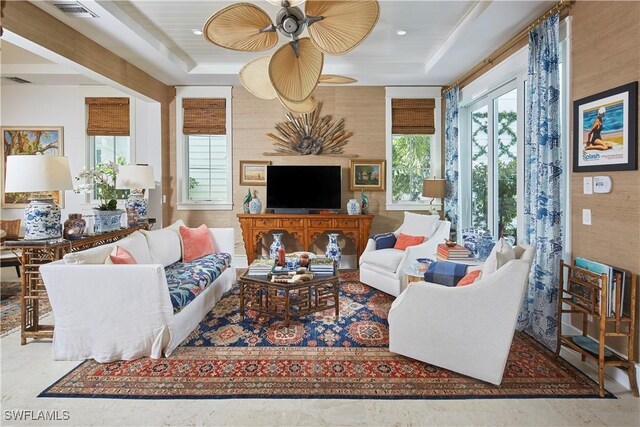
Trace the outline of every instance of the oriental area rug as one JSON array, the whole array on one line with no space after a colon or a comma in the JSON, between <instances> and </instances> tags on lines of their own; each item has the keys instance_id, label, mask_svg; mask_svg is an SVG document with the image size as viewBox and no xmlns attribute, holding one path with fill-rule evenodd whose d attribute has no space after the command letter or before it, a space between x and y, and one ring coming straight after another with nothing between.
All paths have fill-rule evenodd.
<instances>
[{"instance_id":1,"label":"oriental area rug","mask_svg":"<svg viewBox=\"0 0 640 427\"><path fill-rule=\"evenodd\" d=\"M0 336L4 336L9 334L21 327L21 319L20 315L21 311L21 284L18 278L16 281L2 281L0 284ZM39 314L41 318L48 314L51 310L48 300L41 300L39 308Z\"/></svg>"},{"instance_id":2,"label":"oriental area rug","mask_svg":"<svg viewBox=\"0 0 640 427\"><path fill-rule=\"evenodd\" d=\"M293 320L288 328L280 318L259 318L251 311L243 322L239 310L239 290L237 286L226 294L193 332L169 358L157 360L147 358L103 364L87 360L41 393L39 397L159 399L279 398L401 399L540 398L598 398L598 387L592 380L523 333L516 333L501 386L495 386L389 352L387 317L393 298L359 282L357 272L341 273L340 319L336 322L333 309Z\"/></svg>"}]
</instances>

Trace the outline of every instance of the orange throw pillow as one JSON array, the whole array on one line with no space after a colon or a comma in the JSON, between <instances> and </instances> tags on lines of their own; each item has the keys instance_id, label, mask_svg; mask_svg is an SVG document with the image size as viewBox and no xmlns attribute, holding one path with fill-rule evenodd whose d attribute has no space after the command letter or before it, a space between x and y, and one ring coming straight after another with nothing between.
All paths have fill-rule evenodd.
<instances>
[{"instance_id":1,"label":"orange throw pillow","mask_svg":"<svg viewBox=\"0 0 640 427\"><path fill-rule=\"evenodd\" d=\"M130 252L123 248L116 245L113 252L109 255L110 261L111 259L112 264L137 264L135 259Z\"/></svg>"},{"instance_id":2,"label":"orange throw pillow","mask_svg":"<svg viewBox=\"0 0 640 427\"><path fill-rule=\"evenodd\" d=\"M458 283L455 287L460 287L469 285L475 282L475 281L480 275L482 271L483 270L479 269L470 272L463 277Z\"/></svg>"},{"instance_id":3,"label":"orange throw pillow","mask_svg":"<svg viewBox=\"0 0 640 427\"><path fill-rule=\"evenodd\" d=\"M179 226L179 232L182 245L182 262L188 262L197 259L215 252L209 229L204 224L196 228L190 228L183 226Z\"/></svg>"},{"instance_id":4,"label":"orange throw pillow","mask_svg":"<svg viewBox=\"0 0 640 427\"><path fill-rule=\"evenodd\" d=\"M404 250L408 247L418 245L424 242L427 239L423 236L413 236L400 233L394 246L394 249Z\"/></svg>"}]
</instances>

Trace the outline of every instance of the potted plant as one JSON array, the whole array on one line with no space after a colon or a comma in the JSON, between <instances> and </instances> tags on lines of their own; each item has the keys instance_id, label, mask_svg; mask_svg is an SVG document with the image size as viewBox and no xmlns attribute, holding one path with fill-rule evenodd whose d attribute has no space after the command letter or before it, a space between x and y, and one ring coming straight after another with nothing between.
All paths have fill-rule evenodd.
<instances>
[{"instance_id":1,"label":"potted plant","mask_svg":"<svg viewBox=\"0 0 640 427\"><path fill-rule=\"evenodd\" d=\"M115 184L118 171L118 164L111 162L105 162L97 165L93 168L88 169L84 168L80 171L76 179L79 183L75 189L76 193L81 193L90 194L95 190L95 194L100 203L97 207L93 208L95 220L95 231L99 233L117 230L121 228L120 218L124 210L117 208L116 191Z\"/></svg>"}]
</instances>

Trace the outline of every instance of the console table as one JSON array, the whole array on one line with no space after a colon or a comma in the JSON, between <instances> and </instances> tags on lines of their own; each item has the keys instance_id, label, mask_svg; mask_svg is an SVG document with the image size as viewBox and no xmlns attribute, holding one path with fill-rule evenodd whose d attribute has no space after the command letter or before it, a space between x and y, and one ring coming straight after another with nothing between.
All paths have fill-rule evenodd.
<instances>
[{"instance_id":1,"label":"console table","mask_svg":"<svg viewBox=\"0 0 640 427\"><path fill-rule=\"evenodd\" d=\"M355 215L341 214L238 214L249 265L256 257L256 251L263 236L271 231L280 230L288 232L300 243L304 250L307 252L317 237L330 231L340 231L356 245L356 260L359 260L359 254L366 246L369 236L371 223L374 216L370 214Z\"/></svg>"},{"instance_id":2,"label":"console table","mask_svg":"<svg viewBox=\"0 0 640 427\"><path fill-rule=\"evenodd\" d=\"M6 248L14 250L20 250L21 286L21 344L25 345L28 338L53 338L54 325L39 324L39 301L47 298L46 289L42 281L39 270L40 265L61 259L66 253L78 251L114 242L133 233L142 227L132 227L85 237L75 240L56 239L48 240L24 240L8 241L4 243Z\"/></svg>"}]
</instances>

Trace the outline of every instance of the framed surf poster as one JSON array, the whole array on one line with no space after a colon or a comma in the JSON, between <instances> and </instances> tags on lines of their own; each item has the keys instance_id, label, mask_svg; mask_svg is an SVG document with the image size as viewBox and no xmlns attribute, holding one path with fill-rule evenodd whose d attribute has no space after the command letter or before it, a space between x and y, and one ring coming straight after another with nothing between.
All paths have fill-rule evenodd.
<instances>
[{"instance_id":1,"label":"framed surf poster","mask_svg":"<svg viewBox=\"0 0 640 427\"><path fill-rule=\"evenodd\" d=\"M637 170L638 138L638 106L637 101L638 83L637 81L575 101L573 111L574 129L573 172Z\"/></svg>"}]
</instances>

